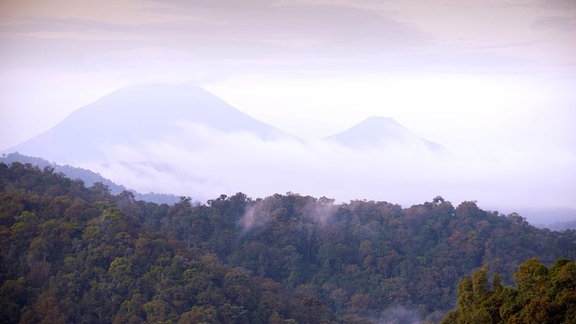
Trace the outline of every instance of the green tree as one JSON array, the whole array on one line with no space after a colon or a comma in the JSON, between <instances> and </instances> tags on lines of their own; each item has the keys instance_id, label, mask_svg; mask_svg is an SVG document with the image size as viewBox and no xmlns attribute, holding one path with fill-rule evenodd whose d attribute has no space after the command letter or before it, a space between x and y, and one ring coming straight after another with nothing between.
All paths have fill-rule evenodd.
<instances>
[{"instance_id":1,"label":"green tree","mask_svg":"<svg viewBox=\"0 0 576 324\"><path fill-rule=\"evenodd\" d=\"M492 286L487 284L486 266L472 274L472 278L466 277L460 281L458 290L459 295L457 308L446 315L441 323L572 323L576 320L574 308L576 304L576 264L564 258L558 259L549 270L536 259L532 258L520 265L514 276L516 283L516 287L505 287L501 285L499 276L494 275Z\"/></svg>"}]
</instances>

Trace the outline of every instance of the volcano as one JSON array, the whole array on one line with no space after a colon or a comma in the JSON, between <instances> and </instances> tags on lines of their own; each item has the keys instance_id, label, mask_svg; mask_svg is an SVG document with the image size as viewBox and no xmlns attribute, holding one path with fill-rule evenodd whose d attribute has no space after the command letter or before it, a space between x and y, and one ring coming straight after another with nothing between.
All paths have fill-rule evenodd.
<instances>
[{"instance_id":1,"label":"volcano","mask_svg":"<svg viewBox=\"0 0 576 324\"><path fill-rule=\"evenodd\" d=\"M130 87L118 90L92 103L77 110L57 125L45 132L7 151L42 157L46 159L62 163L71 163L83 161L106 160L113 150L118 146L134 148L156 141L180 142L185 143L187 148L193 149L202 146L207 132L232 133L248 134L267 141L294 137L245 114L214 95L198 87L190 85L145 85Z\"/></svg>"},{"instance_id":2,"label":"volcano","mask_svg":"<svg viewBox=\"0 0 576 324\"><path fill-rule=\"evenodd\" d=\"M385 149L394 146L420 146L435 151L439 151L443 149L441 145L424 139L416 135L405 128L393 119L385 117L374 116L366 119L354 126L340 133L324 138L328 141L334 142L353 149L368 149L366 148Z\"/></svg>"}]
</instances>

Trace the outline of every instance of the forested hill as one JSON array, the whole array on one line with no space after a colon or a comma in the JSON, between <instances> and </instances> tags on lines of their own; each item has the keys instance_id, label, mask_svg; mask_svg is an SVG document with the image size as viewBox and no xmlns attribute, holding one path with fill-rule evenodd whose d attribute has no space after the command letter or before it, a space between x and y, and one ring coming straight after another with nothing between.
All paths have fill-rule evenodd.
<instances>
[{"instance_id":1,"label":"forested hill","mask_svg":"<svg viewBox=\"0 0 576 324\"><path fill-rule=\"evenodd\" d=\"M225 265L213 255L196 248L183 248L180 243L163 234L155 232L135 217L125 212L123 208L135 203L129 191L114 197L109 194L106 187L98 184L86 189L81 181L74 181L54 173L49 167L42 171L29 165L14 163L10 167L0 162L0 323L269 323L297 322L302 323L318 323L333 319L315 295L290 291L280 284L268 279L251 276L246 270ZM152 215L154 211L172 212L167 205L138 202L147 211L144 215Z\"/></svg>"},{"instance_id":2,"label":"forested hill","mask_svg":"<svg viewBox=\"0 0 576 324\"><path fill-rule=\"evenodd\" d=\"M114 196L100 183L86 189L81 182L68 179L48 169L42 170L18 163L10 165L0 164L0 261L2 285L0 291L1 322L35 322L41 319L51 322L156 322L160 321L246 323L296 321L304 323L360 321L366 319L390 322L397 320L438 320L456 305L458 279L486 265L488 271L501 273L504 283L511 284L513 274L520 264L533 257L550 266L559 257L576 258L576 231L557 232L533 227L517 214L505 215L482 210L473 202L463 202L456 207L441 197L407 208L386 202L364 201L336 204L330 199L288 194L253 200L240 193L230 197L222 196L197 206L186 198L172 206L137 201L129 191Z\"/></svg>"}]
</instances>

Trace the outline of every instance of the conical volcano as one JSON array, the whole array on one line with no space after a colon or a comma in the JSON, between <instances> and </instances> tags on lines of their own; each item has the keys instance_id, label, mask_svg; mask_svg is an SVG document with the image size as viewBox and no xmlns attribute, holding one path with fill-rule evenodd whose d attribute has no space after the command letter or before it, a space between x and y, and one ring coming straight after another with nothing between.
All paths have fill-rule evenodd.
<instances>
[{"instance_id":1,"label":"conical volcano","mask_svg":"<svg viewBox=\"0 0 576 324\"><path fill-rule=\"evenodd\" d=\"M151 141L175 141L186 142L188 147L202 146L201 139L196 136L194 129L199 127L219 132L239 132L248 133L264 140L276 139L291 136L241 112L214 95L198 87L190 85L146 85L130 87L118 90L76 111L64 120L46 132L10 150L34 156L39 156L54 161L70 163L77 161L104 160L104 155L116 146L135 147Z\"/></svg>"},{"instance_id":2,"label":"conical volcano","mask_svg":"<svg viewBox=\"0 0 576 324\"><path fill-rule=\"evenodd\" d=\"M416 135L405 128L393 119L385 117L374 116L366 119L354 126L344 131L326 138L328 140L352 148L360 149L367 148L384 148L392 146L419 145L426 147L432 150L438 150L443 149L441 145L428 141Z\"/></svg>"}]
</instances>

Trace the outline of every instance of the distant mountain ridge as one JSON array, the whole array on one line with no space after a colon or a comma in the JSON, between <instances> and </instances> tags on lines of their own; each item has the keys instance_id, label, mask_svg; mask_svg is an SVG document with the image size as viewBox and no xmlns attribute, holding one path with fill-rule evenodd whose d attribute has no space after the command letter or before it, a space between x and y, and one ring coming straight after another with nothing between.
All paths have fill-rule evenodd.
<instances>
[{"instance_id":1,"label":"distant mountain ridge","mask_svg":"<svg viewBox=\"0 0 576 324\"><path fill-rule=\"evenodd\" d=\"M24 164L28 163L41 169L48 167L53 168L55 172L64 174L67 177L71 179L81 179L88 188L98 182L103 184L109 188L111 194L117 195L124 191L131 191L134 195L135 199L140 200L157 203L159 204L164 203L172 205L181 199L175 195L156 193L148 193L144 194L128 189L122 185L119 185L95 172L86 169L65 165L64 166L53 163L38 157L32 157L20 154L17 152L0 157L0 161L8 165L14 162L18 162Z\"/></svg>"}]
</instances>

